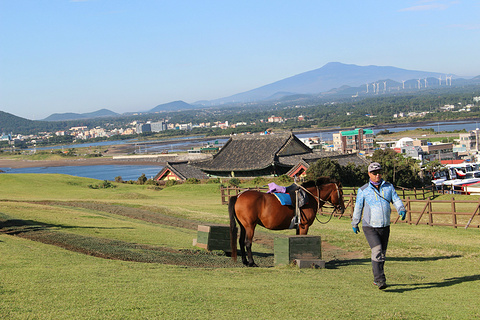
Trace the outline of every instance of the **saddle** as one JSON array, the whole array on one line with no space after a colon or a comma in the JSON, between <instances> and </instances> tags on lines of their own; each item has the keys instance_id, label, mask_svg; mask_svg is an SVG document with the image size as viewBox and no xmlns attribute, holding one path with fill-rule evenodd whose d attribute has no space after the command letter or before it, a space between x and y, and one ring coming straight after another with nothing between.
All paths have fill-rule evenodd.
<instances>
[{"instance_id":1,"label":"saddle","mask_svg":"<svg viewBox=\"0 0 480 320\"><path fill-rule=\"evenodd\" d=\"M273 182L268 184L270 190L266 193L272 193L275 195L282 205L292 206L296 213L292 219L289 228L290 229L296 228L297 230L300 220L300 208L304 206L308 202L308 198L305 190L295 183L287 187L279 186Z\"/></svg>"},{"instance_id":2,"label":"saddle","mask_svg":"<svg viewBox=\"0 0 480 320\"><path fill-rule=\"evenodd\" d=\"M281 203L283 205L287 205L300 208L304 206L304 205L308 203L308 198L305 190L295 183L287 187L280 186L272 182L268 184L270 190L266 193L273 193Z\"/></svg>"}]
</instances>

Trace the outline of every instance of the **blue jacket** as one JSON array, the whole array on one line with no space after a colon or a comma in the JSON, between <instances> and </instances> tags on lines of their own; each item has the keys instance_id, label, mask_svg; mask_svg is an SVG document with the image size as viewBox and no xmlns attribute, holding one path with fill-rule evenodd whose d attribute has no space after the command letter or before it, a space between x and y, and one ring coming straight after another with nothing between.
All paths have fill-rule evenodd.
<instances>
[{"instance_id":1,"label":"blue jacket","mask_svg":"<svg viewBox=\"0 0 480 320\"><path fill-rule=\"evenodd\" d=\"M391 209L390 204L392 202L398 212L405 210L402 200L400 199L391 183L382 180L379 190L376 189L370 182L361 187L358 191L352 221L352 226L357 227L363 215L362 226L379 227L385 227L390 225L390 217Z\"/></svg>"}]
</instances>

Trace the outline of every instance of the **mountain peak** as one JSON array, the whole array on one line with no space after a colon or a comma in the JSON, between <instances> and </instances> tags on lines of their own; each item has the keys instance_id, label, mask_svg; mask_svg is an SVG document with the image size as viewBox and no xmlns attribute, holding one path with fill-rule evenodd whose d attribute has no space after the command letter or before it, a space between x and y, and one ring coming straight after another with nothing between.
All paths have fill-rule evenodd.
<instances>
[{"instance_id":1,"label":"mountain peak","mask_svg":"<svg viewBox=\"0 0 480 320\"><path fill-rule=\"evenodd\" d=\"M181 100L176 100L178 101L175 101L159 105L148 111L150 113L162 112L167 111L175 111L191 109L195 108L191 105Z\"/></svg>"},{"instance_id":2,"label":"mountain peak","mask_svg":"<svg viewBox=\"0 0 480 320\"><path fill-rule=\"evenodd\" d=\"M388 79L398 82L411 79L422 79L430 77L438 78L444 74L440 73L404 69L388 66L360 66L353 64L346 64L339 62L329 62L320 68L302 73L255 89L228 97L211 101L209 105L215 105L224 103L260 101L265 100L275 95L279 92L290 92L293 94L320 94L343 86L358 87L366 84Z\"/></svg>"}]
</instances>

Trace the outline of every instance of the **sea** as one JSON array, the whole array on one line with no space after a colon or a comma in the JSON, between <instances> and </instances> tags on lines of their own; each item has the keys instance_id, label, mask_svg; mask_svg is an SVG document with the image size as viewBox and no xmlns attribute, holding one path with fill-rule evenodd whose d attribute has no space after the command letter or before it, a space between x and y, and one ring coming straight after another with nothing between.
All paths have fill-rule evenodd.
<instances>
[{"instance_id":1,"label":"sea","mask_svg":"<svg viewBox=\"0 0 480 320\"><path fill-rule=\"evenodd\" d=\"M95 165L93 166L73 166L51 167L21 168L16 169L8 168L0 168L5 173L19 174L26 173L56 173L96 179L114 181L116 177L120 176L124 181L135 180L143 174L149 179L153 177L162 170L163 166L127 165ZM478 121L445 121L443 122L433 122L420 124L372 127L375 134L383 130L394 132L413 130L417 128L431 128L436 132L460 130L464 129L468 131L473 130L479 127ZM156 145L154 141L148 145L142 145L142 152L158 152L165 149L171 152L184 151L188 148L191 148L195 143L190 142L186 141L174 141L170 144L160 146ZM300 138L319 137L325 141L333 140L333 134L339 132L341 128L336 128L331 130L297 134L296 136ZM125 143L135 143L135 141L110 141L100 143L50 147L48 149L59 148L72 148L83 147L91 145L109 145ZM206 144L214 144L223 145L228 139L225 138L208 141L202 141L196 142L197 146L202 146Z\"/></svg>"}]
</instances>

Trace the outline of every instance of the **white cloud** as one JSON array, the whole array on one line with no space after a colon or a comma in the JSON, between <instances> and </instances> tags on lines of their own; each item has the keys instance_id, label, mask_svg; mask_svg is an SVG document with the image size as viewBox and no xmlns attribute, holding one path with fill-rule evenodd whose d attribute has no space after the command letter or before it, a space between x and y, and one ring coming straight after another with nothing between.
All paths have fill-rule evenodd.
<instances>
[{"instance_id":1,"label":"white cloud","mask_svg":"<svg viewBox=\"0 0 480 320\"><path fill-rule=\"evenodd\" d=\"M416 2L419 4L409 7L398 10L400 12L409 12L424 11L441 10L445 10L455 3L459 3L456 1L447 2L433 1L428 0L426 1L422 1Z\"/></svg>"}]
</instances>

